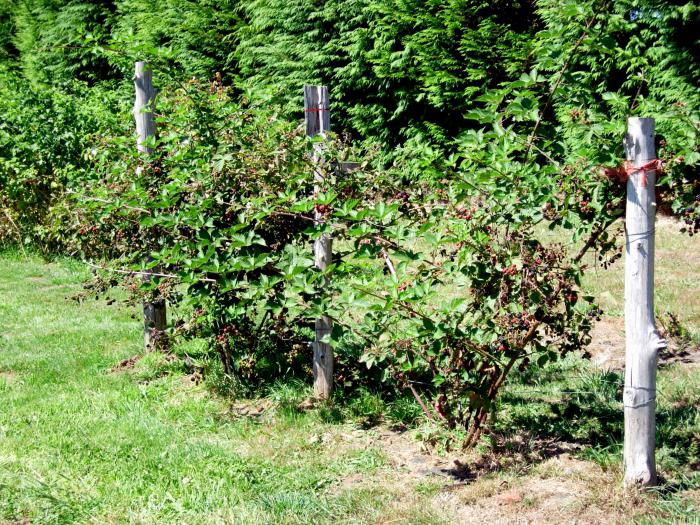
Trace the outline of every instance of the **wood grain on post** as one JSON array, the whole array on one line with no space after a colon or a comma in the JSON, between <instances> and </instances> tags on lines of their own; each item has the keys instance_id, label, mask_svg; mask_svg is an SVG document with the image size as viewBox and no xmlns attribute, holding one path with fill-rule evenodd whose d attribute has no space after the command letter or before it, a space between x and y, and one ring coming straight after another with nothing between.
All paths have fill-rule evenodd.
<instances>
[{"instance_id":1,"label":"wood grain on post","mask_svg":"<svg viewBox=\"0 0 700 525\"><path fill-rule=\"evenodd\" d=\"M654 279L654 244L656 204L655 199L655 187L656 171L652 169L631 171L627 184L627 195L625 224L626 238L625 279L625 325L626 343L624 400L624 465L626 485L652 485L656 483L655 446L655 404L657 359L659 350L667 345L659 335L655 324L653 299ZM656 159L654 140L655 122L650 118L629 118L627 135L624 143L627 159L636 169Z\"/></svg>"},{"instance_id":2,"label":"wood grain on post","mask_svg":"<svg viewBox=\"0 0 700 525\"><path fill-rule=\"evenodd\" d=\"M332 328L331 320L326 316L321 316L315 320L315 339L313 346L314 395L320 399L329 399L332 393L333 381L333 354L332 347L322 340L331 334ZM330 128L329 94L327 87L305 85L304 90L304 105L306 129L307 136L311 137L325 134ZM316 267L324 272L331 261L332 255L332 237L328 234L323 234L314 242L314 258ZM324 176L317 170L314 175L316 192L320 191ZM317 224L323 223L323 215L315 211L315 220ZM321 157L320 146L314 149L314 159L318 161Z\"/></svg>"},{"instance_id":3,"label":"wood grain on post","mask_svg":"<svg viewBox=\"0 0 700 525\"><path fill-rule=\"evenodd\" d=\"M149 155L153 153L152 149L146 145L148 139L155 136L155 120L150 107L154 100L155 94L152 79L152 71L145 62L136 62L134 79L135 93L135 103L133 112L137 131L137 148L139 152ZM166 327L166 307L164 299L160 299L153 302L144 302L143 306L144 320L144 345L145 351L154 350L155 341L159 334L163 333ZM144 275L144 280L152 278Z\"/></svg>"},{"instance_id":4,"label":"wood grain on post","mask_svg":"<svg viewBox=\"0 0 700 525\"><path fill-rule=\"evenodd\" d=\"M137 148L139 152L150 154L153 153L152 149L144 144L148 138L155 136L155 121L150 106L153 102L155 95L152 79L152 70L147 66L146 62L135 62L135 69L134 83L135 87L135 103L133 112L136 125L137 137Z\"/></svg>"}]
</instances>

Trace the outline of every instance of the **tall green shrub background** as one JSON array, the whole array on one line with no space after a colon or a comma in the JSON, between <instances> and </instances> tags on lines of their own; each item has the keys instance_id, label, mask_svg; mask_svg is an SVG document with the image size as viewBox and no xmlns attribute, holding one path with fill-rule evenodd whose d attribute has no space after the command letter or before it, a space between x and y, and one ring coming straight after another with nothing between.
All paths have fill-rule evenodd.
<instances>
[{"instance_id":1,"label":"tall green shrub background","mask_svg":"<svg viewBox=\"0 0 700 525\"><path fill-rule=\"evenodd\" d=\"M107 137L132 136L133 62L146 59L154 66L156 86L165 91L192 80L220 82L242 99L277 109L283 118L298 122L302 116L301 87L306 83L323 83L331 88L333 129L374 154L374 164L398 167L394 176L417 187L452 175L456 154L466 140L513 100L520 109L521 136L529 142L528 155L562 138L561 156L613 168L623 159L621 140L629 114L656 117L660 157L669 161L661 181L661 209L681 215L692 228L698 216L694 206L698 194L699 48L700 10L695 2L642 0L614 2L595 0L557 2L548 0L480 2L472 0L437 1L393 0L203 0L5 0L0 7L0 243L34 243L46 252L66 250L65 233L79 223L67 198L87 180L97 179L94 161L110 153L103 146ZM542 100L513 99L512 84L522 77L541 85Z\"/></svg>"},{"instance_id":2,"label":"tall green shrub background","mask_svg":"<svg viewBox=\"0 0 700 525\"><path fill-rule=\"evenodd\" d=\"M0 7L0 107L3 111L0 145L4 206L12 211L17 227L3 224L3 238L35 235L32 228L42 216L24 208L30 202L45 202L35 195L21 196L22 210L10 202L17 197L9 188L32 172L48 183L57 178L66 183L84 176L85 154L95 141L92 134L124 133L130 125L131 74L135 59L151 60L161 89L195 77L204 81L218 74L226 85L232 86L242 95L281 107L286 119L301 119L301 88L304 83L323 83L331 87L334 130L349 133L354 140L381 148L380 162L403 162L405 177L414 181L443 166L465 132L481 126L474 116L502 84L536 68L554 91L537 128L542 137L566 136L571 149L611 163L622 155L618 139L628 114L655 116L669 152L695 139L697 131L699 58L699 9L694 2L654 1L537 1L293 0L204 0L5 0ZM586 151L594 134L607 135L613 148L605 153ZM27 151L27 135L36 138L37 152ZM677 212L691 200L693 189L676 204ZM52 199L57 192L45 191L42 199ZM692 177L688 171L671 177Z\"/></svg>"}]
</instances>

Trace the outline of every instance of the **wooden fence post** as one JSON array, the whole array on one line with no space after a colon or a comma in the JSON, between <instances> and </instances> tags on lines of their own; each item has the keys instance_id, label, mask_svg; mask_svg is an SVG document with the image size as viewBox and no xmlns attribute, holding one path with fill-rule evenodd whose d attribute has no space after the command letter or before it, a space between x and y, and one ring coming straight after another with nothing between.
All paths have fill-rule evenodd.
<instances>
[{"instance_id":1,"label":"wooden fence post","mask_svg":"<svg viewBox=\"0 0 700 525\"><path fill-rule=\"evenodd\" d=\"M629 118L627 135L624 144L629 167L642 169L628 169L627 194L625 227L626 238L625 279L625 322L626 344L624 403L624 465L626 485L652 485L656 483L655 448L655 402L657 361L658 351L667 345L659 335L655 324L653 298L655 217L656 207L655 197L656 155L654 142L655 122L650 118Z\"/></svg>"},{"instance_id":2,"label":"wooden fence post","mask_svg":"<svg viewBox=\"0 0 700 525\"><path fill-rule=\"evenodd\" d=\"M154 102L155 92L152 81L152 72L145 62L136 62L134 79L135 91L135 103L133 112L136 124L137 136L137 148L139 152L149 155L153 153L152 149L145 144L148 138L155 136L155 123L153 114L149 106ZM144 348L146 352L154 349L155 339L166 329L166 306L163 298L152 302L144 302L143 306L144 318ZM148 279L148 275L143 278Z\"/></svg>"},{"instance_id":3,"label":"wooden fence post","mask_svg":"<svg viewBox=\"0 0 700 525\"><path fill-rule=\"evenodd\" d=\"M315 340L313 344L313 358L314 392L315 397L321 399L330 399L333 385L333 352L331 347L328 343L322 342L323 338L331 334L332 328L331 320L326 316L322 316L315 321ZM324 135L330 128L329 94L328 87L304 85L304 106L306 129L307 136ZM315 264L321 271L325 271L332 258L332 236L323 233L314 243L314 254ZM314 177L316 182L315 191L320 191L324 176L316 170ZM315 211L315 220L318 225L323 222L323 214ZM320 148L315 148L314 160L320 159L321 153Z\"/></svg>"}]
</instances>

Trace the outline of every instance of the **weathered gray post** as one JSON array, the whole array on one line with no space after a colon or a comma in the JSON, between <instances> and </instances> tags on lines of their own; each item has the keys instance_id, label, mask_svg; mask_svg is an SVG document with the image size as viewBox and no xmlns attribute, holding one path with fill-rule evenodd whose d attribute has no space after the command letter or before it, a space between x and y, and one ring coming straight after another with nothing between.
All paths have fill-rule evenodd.
<instances>
[{"instance_id":1,"label":"weathered gray post","mask_svg":"<svg viewBox=\"0 0 700 525\"><path fill-rule=\"evenodd\" d=\"M313 344L313 358L314 392L315 396L320 399L330 399L333 383L333 354L331 346L327 343L323 342L323 338L331 334L332 328L331 320L326 316L322 316L315 321L315 340ZM307 136L324 135L330 128L329 94L328 87L304 85L304 105L306 129ZM325 271L332 258L332 236L323 233L314 243L314 254L315 264L321 271ZM316 182L315 191L320 191L324 176L316 170L314 177ZM324 218L322 213L315 211L315 220L317 224L323 223ZM318 160L321 156L320 148L315 148L314 159Z\"/></svg>"},{"instance_id":2,"label":"weathered gray post","mask_svg":"<svg viewBox=\"0 0 700 525\"><path fill-rule=\"evenodd\" d=\"M150 109L155 97L155 92L152 81L152 72L145 62L136 62L134 79L135 91L135 103L133 112L136 124L137 136L137 148L139 152L149 155L153 153L152 149L145 145L148 138L155 136L155 123L153 114ZM153 302L144 302L143 306L144 318L144 345L145 351L153 350L155 337L166 329L166 307L164 299ZM147 275L144 279L148 279Z\"/></svg>"},{"instance_id":3,"label":"weathered gray post","mask_svg":"<svg viewBox=\"0 0 700 525\"><path fill-rule=\"evenodd\" d=\"M624 400L624 465L626 485L652 485L656 483L655 448L655 409L656 375L658 351L667 345L659 335L655 324L653 299L655 211L655 181L657 164L654 141L656 123L650 118L628 118L628 130L624 144L626 153L628 177L625 228L626 234L625 283L625 321L626 347Z\"/></svg>"}]
</instances>

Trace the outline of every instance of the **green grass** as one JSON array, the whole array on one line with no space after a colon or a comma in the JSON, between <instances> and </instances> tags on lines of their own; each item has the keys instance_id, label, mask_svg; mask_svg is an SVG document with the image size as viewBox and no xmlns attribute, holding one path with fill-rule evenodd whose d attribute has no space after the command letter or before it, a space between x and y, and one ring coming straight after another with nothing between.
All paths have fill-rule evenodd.
<instances>
[{"instance_id":1,"label":"green grass","mask_svg":"<svg viewBox=\"0 0 700 525\"><path fill-rule=\"evenodd\" d=\"M444 492L452 480L422 475L414 478L390 464L390 449L377 442L377 424L412 424L430 442L436 430L411 398L386 399L364 390L338 403L301 412L298 406L311 392L301 381L272 384L261 399L233 401L214 392L227 390L215 373L193 382L184 363L154 352L140 358L132 369L114 370L115 365L142 352L140 312L91 300L81 304L68 298L78 292L87 273L84 266L66 259L48 263L16 253L0 253L0 525L20 523L238 524L361 523L434 524L460 520L450 497L497 511L503 505L489 498L510 486L527 486L553 476L571 484L579 474L565 474L538 449L538 441L578 444L574 455L585 463L592 489L581 500L615 515L615 522L695 523L700 505L700 368L696 365L674 364L661 367L658 378L658 464L664 483L648 495L631 498L621 490L622 376L619 370L602 370L574 355L513 378L500 401L493 435L506 440L505 446L484 441L479 450L466 453L465 458L496 458L501 467L496 471L479 474L473 484ZM696 246L663 223L660 228L657 304L677 315L693 344L697 344L700 324L697 272L685 263ZM589 274L585 287L600 296L609 316L622 316L622 264ZM514 515L538 510L539 499L525 498L513 508ZM202 353L195 340L186 350L191 357ZM535 520L546 520L547 506Z\"/></svg>"},{"instance_id":2,"label":"green grass","mask_svg":"<svg viewBox=\"0 0 700 525\"><path fill-rule=\"evenodd\" d=\"M115 364L140 352L142 340L138 321L131 318L132 312L91 301L81 305L65 298L78 291L86 270L76 263L61 261L48 264L18 255L0 254L0 496L0 520L52 523L372 523L387 515L399 523L441 523L427 505L414 504L395 510L396 489L377 487L346 490L339 487L343 478L352 474L381 475L388 465L379 448L332 447L310 437L343 432L353 423L327 423L319 410L308 413L283 409L298 392L278 388L270 397L279 410L266 418L240 417L222 399L210 394L204 385L193 386L174 366L153 355L143 359L132 373L111 371Z\"/></svg>"},{"instance_id":3,"label":"green grass","mask_svg":"<svg viewBox=\"0 0 700 525\"><path fill-rule=\"evenodd\" d=\"M549 438L582 445L581 457L595 461L604 467L621 463L623 431L622 407L623 371L609 371L597 368L574 355L569 355L566 359L541 369L532 368L528 374L510 382L501 399L501 409L494 428L506 435L527 431L540 438ZM661 475L670 480L691 476L696 486L700 488L700 477L693 473L700 464L700 371L697 367L675 364L659 369L657 380L657 462Z\"/></svg>"}]
</instances>

